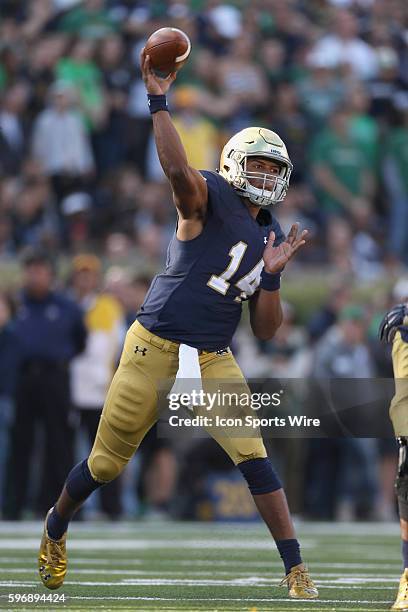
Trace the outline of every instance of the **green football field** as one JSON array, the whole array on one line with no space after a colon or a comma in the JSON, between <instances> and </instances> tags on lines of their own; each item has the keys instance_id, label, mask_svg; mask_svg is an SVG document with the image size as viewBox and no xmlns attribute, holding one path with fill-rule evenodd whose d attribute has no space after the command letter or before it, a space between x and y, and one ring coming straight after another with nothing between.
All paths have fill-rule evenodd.
<instances>
[{"instance_id":1,"label":"green football field","mask_svg":"<svg viewBox=\"0 0 408 612\"><path fill-rule=\"evenodd\" d=\"M36 554L41 532L40 523L0 523L0 610L39 608L43 610L156 610L219 611L226 610L260 612L270 610L312 611L317 610L327 612L348 610L368 611L387 610L394 598L400 574L400 549L397 524L372 523L336 524L323 523L299 524L298 529L305 557L320 591L320 599L316 601L288 601L286 588L279 586L282 570L278 554L265 528L261 525L232 524L154 523L150 522L73 524L69 540L69 569L64 587L57 591L48 591L39 584L36 573ZM53 594L66 601L11 603L19 598L33 599Z\"/></svg>"}]
</instances>

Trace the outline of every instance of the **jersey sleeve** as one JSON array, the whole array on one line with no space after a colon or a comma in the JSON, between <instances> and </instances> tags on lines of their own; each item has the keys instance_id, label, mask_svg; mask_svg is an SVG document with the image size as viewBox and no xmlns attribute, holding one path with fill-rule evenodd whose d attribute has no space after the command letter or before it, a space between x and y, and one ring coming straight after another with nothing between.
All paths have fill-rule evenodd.
<instances>
[{"instance_id":1,"label":"jersey sleeve","mask_svg":"<svg viewBox=\"0 0 408 612\"><path fill-rule=\"evenodd\" d=\"M232 211L235 205L234 199L235 195L234 190L222 176L216 172L205 170L200 170L201 175L204 177L207 183L208 193L208 205L210 212L222 220L223 220L230 210Z\"/></svg>"}]
</instances>

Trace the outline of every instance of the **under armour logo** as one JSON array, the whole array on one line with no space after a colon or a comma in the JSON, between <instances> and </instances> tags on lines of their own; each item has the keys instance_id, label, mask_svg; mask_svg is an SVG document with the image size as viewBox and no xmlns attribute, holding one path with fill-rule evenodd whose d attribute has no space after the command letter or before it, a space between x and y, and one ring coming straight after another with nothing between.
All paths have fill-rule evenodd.
<instances>
[{"instance_id":1,"label":"under armour logo","mask_svg":"<svg viewBox=\"0 0 408 612\"><path fill-rule=\"evenodd\" d=\"M221 355L229 354L229 348L227 347L220 349L217 352L216 350L216 355L223 356Z\"/></svg>"},{"instance_id":2,"label":"under armour logo","mask_svg":"<svg viewBox=\"0 0 408 612\"><path fill-rule=\"evenodd\" d=\"M137 345L134 350L134 353L138 353L138 352L142 353L143 357L144 355L145 357L147 350L146 348L139 348L139 346Z\"/></svg>"},{"instance_id":3,"label":"under armour logo","mask_svg":"<svg viewBox=\"0 0 408 612\"><path fill-rule=\"evenodd\" d=\"M264 240L264 244L266 245L268 241L268 239L265 235Z\"/></svg>"}]
</instances>

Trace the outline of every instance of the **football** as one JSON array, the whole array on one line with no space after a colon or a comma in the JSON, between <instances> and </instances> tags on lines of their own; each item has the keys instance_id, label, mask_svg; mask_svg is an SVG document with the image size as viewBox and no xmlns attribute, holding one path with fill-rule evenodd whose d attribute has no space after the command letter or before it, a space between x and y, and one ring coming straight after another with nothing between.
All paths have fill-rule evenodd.
<instances>
[{"instance_id":1,"label":"football","mask_svg":"<svg viewBox=\"0 0 408 612\"><path fill-rule=\"evenodd\" d=\"M191 49L191 43L189 38L182 30L171 27L166 27L156 30L149 38L145 47L146 54L150 56L151 64L154 70L160 74L167 75L180 69L188 59Z\"/></svg>"}]
</instances>

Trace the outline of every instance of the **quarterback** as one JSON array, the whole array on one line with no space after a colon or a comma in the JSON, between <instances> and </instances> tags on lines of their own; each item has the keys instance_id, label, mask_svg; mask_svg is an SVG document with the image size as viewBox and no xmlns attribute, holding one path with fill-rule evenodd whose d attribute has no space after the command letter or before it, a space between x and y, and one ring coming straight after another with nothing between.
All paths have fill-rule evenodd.
<instances>
[{"instance_id":1,"label":"quarterback","mask_svg":"<svg viewBox=\"0 0 408 612\"><path fill-rule=\"evenodd\" d=\"M399 304L390 310L384 317L380 325L379 332L380 339L386 342L392 342L392 357L395 382L395 394L391 402L390 415L399 448L399 458L397 475L395 485L397 495L402 545L403 571L396 600L391 609L401 611L408 611L408 304Z\"/></svg>"},{"instance_id":2,"label":"quarterback","mask_svg":"<svg viewBox=\"0 0 408 612\"><path fill-rule=\"evenodd\" d=\"M39 573L44 586L55 589L62 585L67 570L66 535L69 522L78 508L93 491L117 477L128 463L147 432L157 420L157 393L159 382L165 380L174 381L178 368L180 343L197 348L203 386L214 385L221 380L236 381L236 391L250 393L244 378L228 347L241 316L242 302L249 299L250 321L253 332L259 339L271 339L281 323L282 315L279 292L281 270L305 242L306 230L300 233L295 223L286 238L267 207L283 200L288 188L292 165L283 142L277 134L264 128L254 127L243 130L231 138L222 151L219 172L194 170L189 164L182 144L169 114L165 95L176 76L174 72L164 79L158 78L151 69L150 58L142 50L141 65L160 163L171 186L178 219L175 233L169 245L165 271L155 277L135 322L128 331L121 359L107 395L93 447L90 456L71 470L59 499L47 514L39 555ZM259 512L273 536L285 567L284 583L291 598L315 599L318 592L302 560L282 485L268 458L260 433L250 437L233 437L221 428L209 427L208 431L227 453L245 478ZM237 417L250 409L237 406Z\"/></svg>"}]
</instances>

